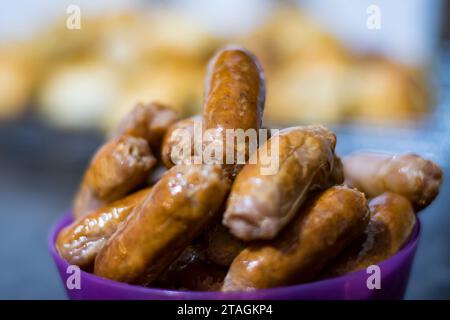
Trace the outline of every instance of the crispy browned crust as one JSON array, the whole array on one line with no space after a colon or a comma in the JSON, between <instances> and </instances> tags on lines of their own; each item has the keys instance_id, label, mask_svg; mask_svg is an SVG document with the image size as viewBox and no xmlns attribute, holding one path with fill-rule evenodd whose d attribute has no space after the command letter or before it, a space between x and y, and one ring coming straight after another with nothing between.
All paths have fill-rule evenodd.
<instances>
[{"instance_id":1,"label":"crispy browned crust","mask_svg":"<svg viewBox=\"0 0 450 320\"><path fill-rule=\"evenodd\" d=\"M94 273L99 276L123 282L148 284L155 281L158 277L197 236L216 218L218 210L224 200L229 189L229 184L220 166L196 165L177 165L166 172L159 182L154 185L150 193L141 206L137 207L126 221L108 241L97 256L95 263Z\"/></svg>"},{"instance_id":2,"label":"crispy browned crust","mask_svg":"<svg viewBox=\"0 0 450 320\"><path fill-rule=\"evenodd\" d=\"M442 180L442 171L440 167L431 161L414 154L393 155L374 153L356 153L344 158L344 168L347 185L357 188L366 194L369 198L375 197L385 192L392 192L405 196L412 204L416 210L421 210L430 204L438 194Z\"/></svg>"},{"instance_id":3,"label":"crispy browned crust","mask_svg":"<svg viewBox=\"0 0 450 320\"><path fill-rule=\"evenodd\" d=\"M323 126L296 127L281 131L279 135L271 137L265 144L260 147L262 154L270 154L272 140L279 137L279 167L278 172L272 175L263 175L261 169L263 165L259 159L256 164L248 163L237 176L233 184L224 216L223 222L235 236L243 240L270 239L276 236L283 226L289 222L307 197L308 192L325 188L331 184L329 180L333 169L334 150L336 142L335 135Z\"/></svg>"},{"instance_id":4,"label":"crispy browned crust","mask_svg":"<svg viewBox=\"0 0 450 320\"><path fill-rule=\"evenodd\" d=\"M149 149L148 144L144 139L128 136L121 136L105 143L96 153L87 168L78 191L75 197L74 206L74 212L75 218L79 218L94 210L123 197L137 187L145 182L150 171L156 163L156 160Z\"/></svg>"},{"instance_id":5,"label":"crispy browned crust","mask_svg":"<svg viewBox=\"0 0 450 320\"><path fill-rule=\"evenodd\" d=\"M225 129L241 129L243 130L252 129L258 130L261 126L265 100L265 83L264 74L260 65L256 57L245 49L235 46L229 46L219 51L209 63L208 73L205 82L205 101L203 111L203 125L205 130L214 129L217 133L222 135L223 142L225 145ZM243 165L228 164L224 167L230 175L234 176ZM212 137L205 139L205 143L211 143L216 137L214 134ZM248 142L245 149L246 151L246 157L248 157ZM237 143L235 146L235 153L238 148Z\"/></svg>"},{"instance_id":6,"label":"crispy browned crust","mask_svg":"<svg viewBox=\"0 0 450 320\"><path fill-rule=\"evenodd\" d=\"M194 116L189 118L178 121L171 125L164 136L162 145L161 150L161 159L163 163L167 168L171 168L173 165L178 164L184 163L185 160L195 155L195 148L194 144L195 140L194 135L194 125L197 124L199 128L202 128L202 121L200 116ZM172 160L172 150L175 145L191 150L190 154L186 154L187 158L177 157ZM187 136L181 135L181 130L189 135Z\"/></svg>"},{"instance_id":7,"label":"crispy browned crust","mask_svg":"<svg viewBox=\"0 0 450 320\"><path fill-rule=\"evenodd\" d=\"M340 254L324 271L324 277L333 277L366 268L371 265L377 264L387 259L399 251L409 238L416 222L415 213L408 199L400 195L392 193L383 193L383 194L371 200L369 204L370 208L371 218L368 226L364 234L357 240Z\"/></svg>"},{"instance_id":8,"label":"crispy browned crust","mask_svg":"<svg viewBox=\"0 0 450 320\"><path fill-rule=\"evenodd\" d=\"M225 279L223 289L224 291L247 290L262 288L268 288L310 281L344 248L355 239L362 234L367 225L369 217L367 203L363 194L355 190L339 186L330 188L310 200L297 216L276 239L269 241L263 241L251 244L238 255L233 262Z\"/></svg>"},{"instance_id":9,"label":"crispy browned crust","mask_svg":"<svg viewBox=\"0 0 450 320\"><path fill-rule=\"evenodd\" d=\"M159 155L162 139L169 126L173 124L178 118L177 112L171 108L155 102L149 103L138 103L126 116L119 125L117 130L113 134L114 137L124 135L128 135L141 138L146 139L155 155Z\"/></svg>"},{"instance_id":10,"label":"crispy browned crust","mask_svg":"<svg viewBox=\"0 0 450 320\"><path fill-rule=\"evenodd\" d=\"M81 217L65 228L59 234L56 243L56 247L59 253L65 260L71 264L77 265L83 269L89 269L93 264L95 257L106 241L117 229L120 224L127 218L129 214L135 207L141 203L149 192L150 188L146 188L114 202L106 206L91 212L85 216Z\"/></svg>"}]
</instances>

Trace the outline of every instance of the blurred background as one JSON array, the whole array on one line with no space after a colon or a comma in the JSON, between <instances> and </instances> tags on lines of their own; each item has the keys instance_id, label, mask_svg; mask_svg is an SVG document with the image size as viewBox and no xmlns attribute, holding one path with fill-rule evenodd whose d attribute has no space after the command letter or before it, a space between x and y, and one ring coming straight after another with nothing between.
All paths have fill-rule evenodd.
<instances>
[{"instance_id":1,"label":"blurred background","mask_svg":"<svg viewBox=\"0 0 450 320\"><path fill-rule=\"evenodd\" d=\"M64 291L46 248L48 231L55 220L68 210L84 169L91 156L120 118L139 101L158 101L170 105L186 116L198 113L202 107L203 83L207 61L218 47L230 42L244 45L259 57L266 73L267 87L265 122L270 127L323 122L338 133L338 152L342 155L361 149L401 152L414 151L442 165L445 174L441 194L433 204L420 215L423 231L406 296L410 299L450 299L450 232L450 181L450 0L343 0L339 1L201 0L184 1L84 0L19 0L0 3L0 238L0 299L65 299ZM72 14L80 9L80 28L70 29L75 21Z\"/></svg>"}]
</instances>

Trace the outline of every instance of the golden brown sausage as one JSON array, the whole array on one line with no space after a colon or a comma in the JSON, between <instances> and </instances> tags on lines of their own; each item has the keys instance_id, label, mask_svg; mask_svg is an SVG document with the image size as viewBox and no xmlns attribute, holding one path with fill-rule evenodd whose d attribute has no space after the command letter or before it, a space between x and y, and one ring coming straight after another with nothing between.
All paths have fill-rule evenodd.
<instances>
[{"instance_id":1,"label":"golden brown sausage","mask_svg":"<svg viewBox=\"0 0 450 320\"><path fill-rule=\"evenodd\" d=\"M169 127L163 139L161 150L161 159L164 165L169 168L176 164L186 163L186 161L191 161L193 156L199 156L201 151L201 145L197 142L201 142L202 137L199 136L203 134L202 127L202 120L201 116L197 115L176 122ZM266 128L262 128L267 130L267 135L270 139L271 130ZM176 145L179 150L174 150ZM182 153L186 150L189 152Z\"/></svg>"},{"instance_id":2,"label":"golden brown sausage","mask_svg":"<svg viewBox=\"0 0 450 320\"><path fill-rule=\"evenodd\" d=\"M221 287L226 273L226 269L213 264L207 260L205 252L206 250L205 246L201 244L197 244L195 245L189 245L171 265L156 284L158 286L166 288L199 291L218 291Z\"/></svg>"},{"instance_id":3,"label":"golden brown sausage","mask_svg":"<svg viewBox=\"0 0 450 320\"><path fill-rule=\"evenodd\" d=\"M93 264L95 257L106 241L117 229L120 224L125 220L133 209L142 202L149 192L150 188L146 188L94 211L80 218L62 230L58 236L56 246L59 253L65 260L71 264L77 265L83 269L89 269Z\"/></svg>"},{"instance_id":4,"label":"golden brown sausage","mask_svg":"<svg viewBox=\"0 0 450 320\"><path fill-rule=\"evenodd\" d=\"M190 158L195 155L195 147L194 145L195 139L194 135L195 125L200 129L200 134L202 134L202 121L200 116L194 116L189 118L181 120L171 125L167 131L164 137L161 150L161 157L162 161L167 168L171 168L175 164L182 164L185 159ZM185 150L189 150L192 152L187 152L183 156L182 152L173 152L176 145L180 151Z\"/></svg>"},{"instance_id":5,"label":"golden brown sausage","mask_svg":"<svg viewBox=\"0 0 450 320\"><path fill-rule=\"evenodd\" d=\"M208 73L205 83L205 101L203 111L203 126L206 131L211 129L214 133L209 138L205 136L205 143L208 144L217 139L226 145L225 142L226 129L241 129L245 131L249 129L259 130L261 126L265 99L265 81L262 69L258 61L255 56L243 48L235 46L229 46L219 51L209 63ZM233 177L243 165L236 165L236 155L235 162L224 167ZM236 143L233 152L240 150L245 150L245 160L249 155L249 144L245 142L245 148L240 149L239 143ZM225 159L225 147L224 149L224 161Z\"/></svg>"},{"instance_id":6,"label":"golden brown sausage","mask_svg":"<svg viewBox=\"0 0 450 320\"><path fill-rule=\"evenodd\" d=\"M275 237L278 233L293 217L306 198L308 192L325 188L329 186L329 179L333 169L333 163L336 138L332 132L321 126L309 126L305 127L296 127L281 131L278 135L273 136L258 150L258 154L271 154L268 158L279 159L279 167L277 173L264 175L262 169L263 164L262 157L258 157L257 164L246 164L234 181L225 212L223 222L235 236L243 240L268 239ZM273 156L270 151L277 138L279 143L278 154ZM252 158L257 156L256 152Z\"/></svg>"},{"instance_id":7,"label":"golden brown sausage","mask_svg":"<svg viewBox=\"0 0 450 320\"><path fill-rule=\"evenodd\" d=\"M98 150L91 161L85 173L78 191L75 197L74 206L74 212L75 218L79 218L94 210L123 197L140 185L147 179L147 176L152 168L156 164L156 160L152 154L147 143L144 139L128 136L122 136L109 141Z\"/></svg>"},{"instance_id":8,"label":"golden brown sausage","mask_svg":"<svg viewBox=\"0 0 450 320\"><path fill-rule=\"evenodd\" d=\"M138 103L125 117L120 123L117 130L113 133L115 137L123 135L128 135L141 138L147 140L153 153L159 156L159 153L163 137L169 126L177 120L178 116L176 111L168 107L158 103L153 102L151 103Z\"/></svg>"},{"instance_id":9,"label":"golden brown sausage","mask_svg":"<svg viewBox=\"0 0 450 320\"><path fill-rule=\"evenodd\" d=\"M239 239L233 236L225 227L220 224L215 224L209 228L206 232L206 237L207 245L206 252L208 259L218 265L228 267L232 262L237 255L245 248L246 244Z\"/></svg>"},{"instance_id":10,"label":"golden brown sausage","mask_svg":"<svg viewBox=\"0 0 450 320\"><path fill-rule=\"evenodd\" d=\"M347 185L357 188L363 192L370 198L375 197L385 192L393 192L404 196L410 200L416 210L422 209L429 205L439 193L440 185L442 181L442 171L438 165L415 154L391 155L375 153L356 153L344 158L344 168Z\"/></svg>"},{"instance_id":11,"label":"golden brown sausage","mask_svg":"<svg viewBox=\"0 0 450 320\"><path fill-rule=\"evenodd\" d=\"M221 166L197 165L178 165L173 167L153 186L152 190L141 206L135 209L127 220L107 242L97 256L94 269L94 274L107 278L123 282L147 284L153 282L204 229L208 224L216 218L218 210L224 200L229 188L229 181L225 178Z\"/></svg>"},{"instance_id":12,"label":"golden brown sausage","mask_svg":"<svg viewBox=\"0 0 450 320\"><path fill-rule=\"evenodd\" d=\"M371 216L369 224L364 234L353 244L342 252L326 269L324 272L325 277L333 277L366 268L371 265L377 264L397 253L409 238L416 222L414 211L408 199L400 195L392 193L385 193L369 201Z\"/></svg>"},{"instance_id":13,"label":"golden brown sausage","mask_svg":"<svg viewBox=\"0 0 450 320\"><path fill-rule=\"evenodd\" d=\"M344 248L363 233L369 218L367 202L363 194L355 190L340 186L330 188L308 201L306 205L299 213L295 220L286 227L276 239L269 241L259 242L251 244L238 255L233 262L224 281L223 291L246 290L275 287L310 281Z\"/></svg>"}]
</instances>

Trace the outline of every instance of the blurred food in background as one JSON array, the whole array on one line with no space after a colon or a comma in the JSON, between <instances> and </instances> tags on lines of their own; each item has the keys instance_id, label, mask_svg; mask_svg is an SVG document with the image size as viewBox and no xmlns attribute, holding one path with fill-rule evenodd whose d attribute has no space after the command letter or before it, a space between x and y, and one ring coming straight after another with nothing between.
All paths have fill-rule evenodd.
<instances>
[{"instance_id":1,"label":"blurred food in background","mask_svg":"<svg viewBox=\"0 0 450 320\"><path fill-rule=\"evenodd\" d=\"M0 47L0 120L18 119L30 108L45 121L59 128L76 130L98 128L106 132L116 125L119 119L138 102L157 101L173 106L184 116L195 114L201 109L203 92L202 75L205 71L207 59L219 47L227 42L235 42L247 47L260 57L267 76L266 122L280 124L321 122L326 123L338 123L361 121L367 123L388 124L411 123L427 114L431 104L431 93L427 84L425 67L402 65L383 57L357 54L348 50L334 37L303 12L292 7L280 7L250 33L233 39L212 35L174 9L129 12L84 18L81 30L68 30L63 20L48 28L24 43L4 44Z\"/></svg>"},{"instance_id":2,"label":"blurred food in background","mask_svg":"<svg viewBox=\"0 0 450 320\"><path fill-rule=\"evenodd\" d=\"M36 76L34 71L35 63L29 59L29 53L23 45L11 43L0 47L0 119L13 119L20 116L25 110L30 99L36 80Z\"/></svg>"}]
</instances>

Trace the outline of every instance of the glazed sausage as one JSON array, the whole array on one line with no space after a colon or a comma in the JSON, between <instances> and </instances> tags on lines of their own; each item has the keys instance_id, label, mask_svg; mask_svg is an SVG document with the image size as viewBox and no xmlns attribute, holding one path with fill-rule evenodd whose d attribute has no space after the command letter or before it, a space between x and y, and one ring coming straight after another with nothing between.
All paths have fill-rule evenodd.
<instances>
[{"instance_id":1,"label":"glazed sausage","mask_svg":"<svg viewBox=\"0 0 450 320\"><path fill-rule=\"evenodd\" d=\"M146 180L150 171L156 163L156 160L152 154L147 143L144 139L128 136L120 136L104 144L97 152L91 161L85 173L78 191L75 197L74 206L74 212L75 218L79 218L94 210L121 198L140 185Z\"/></svg>"},{"instance_id":2,"label":"glazed sausage","mask_svg":"<svg viewBox=\"0 0 450 320\"><path fill-rule=\"evenodd\" d=\"M246 244L242 241L231 234L225 227L220 224L216 224L206 230L206 237L207 247L206 252L208 259L218 265L227 267L230 266L235 257L245 248Z\"/></svg>"},{"instance_id":3,"label":"glazed sausage","mask_svg":"<svg viewBox=\"0 0 450 320\"><path fill-rule=\"evenodd\" d=\"M344 169L347 185L357 188L363 192L370 198L375 197L385 192L393 192L404 196L410 200L416 210L421 210L430 204L438 194L442 178L442 171L438 165L415 154L391 155L375 153L357 153L344 158Z\"/></svg>"},{"instance_id":4,"label":"glazed sausage","mask_svg":"<svg viewBox=\"0 0 450 320\"><path fill-rule=\"evenodd\" d=\"M154 155L159 155L162 140L165 133L169 127L171 125L177 120L178 116L176 111L168 107L158 103L153 102L151 103L138 103L124 118L119 124L118 128L113 134L114 138L123 135L128 135L145 139L149 144Z\"/></svg>"},{"instance_id":5,"label":"glazed sausage","mask_svg":"<svg viewBox=\"0 0 450 320\"><path fill-rule=\"evenodd\" d=\"M200 129L200 134L202 134L202 121L200 116L195 116L181 120L171 125L167 131L164 137L161 150L161 158L163 163L167 168L171 168L175 164L179 164L184 163L184 160L189 159L195 155L195 148L194 142L196 141L194 136L195 125ZM190 150L191 152L185 154L173 152L174 146L178 146L182 150Z\"/></svg>"},{"instance_id":6,"label":"glazed sausage","mask_svg":"<svg viewBox=\"0 0 450 320\"><path fill-rule=\"evenodd\" d=\"M171 265L168 269L162 276L160 281L155 284L165 288L199 291L218 291L221 287L227 270L218 266L208 261L205 253L206 249L204 245L200 244L189 245Z\"/></svg>"},{"instance_id":7,"label":"glazed sausage","mask_svg":"<svg viewBox=\"0 0 450 320\"><path fill-rule=\"evenodd\" d=\"M203 133L202 128L202 120L201 116L197 115L176 122L169 127L164 137L161 149L161 159L166 168L171 168L174 164L188 163L185 161L192 161L192 156L199 156L202 146L197 142L202 140L197 136L195 138L195 134L200 135ZM263 126L263 129L267 130L267 138L270 138L271 130ZM174 150L174 146L178 146L179 150ZM190 151L184 153L180 150L185 150Z\"/></svg>"},{"instance_id":8,"label":"glazed sausage","mask_svg":"<svg viewBox=\"0 0 450 320\"><path fill-rule=\"evenodd\" d=\"M142 202L149 192L150 188L146 188L94 211L80 218L62 230L58 236L56 246L59 253L68 263L76 265L85 270L90 268L93 264L95 257L106 241L117 229L120 224L125 220L133 209Z\"/></svg>"},{"instance_id":9,"label":"glazed sausage","mask_svg":"<svg viewBox=\"0 0 450 320\"><path fill-rule=\"evenodd\" d=\"M363 194L355 190L340 186L330 188L310 200L300 212L293 222L288 225L276 239L269 241L262 241L251 244L238 255L233 262L224 280L223 291L249 290L275 287L310 281L344 248L363 233L368 223L369 213L367 202Z\"/></svg>"},{"instance_id":10,"label":"glazed sausage","mask_svg":"<svg viewBox=\"0 0 450 320\"><path fill-rule=\"evenodd\" d=\"M243 240L268 239L274 238L278 233L292 218L307 197L308 192L325 188L330 184L329 179L333 169L334 153L336 138L332 132L321 126L308 126L306 127L296 127L281 131L278 135L272 136L252 157L261 154L270 154L274 140L278 138L278 157L270 155L270 158L279 159L279 166L276 173L263 175L262 170L263 162L260 156L256 162L247 164L237 176L233 184L224 215L223 222L230 230L232 234Z\"/></svg>"},{"instance_id":11,"label":"glazed sausage","mask_svg":"<svg viewBox=\"0 0 450 320\"><path fill-rule=\"evenodd\" d=\"M127 220L107 242L97 256L94 269L96 275L123 282L147 284L152 283L205 228L212 221L216 218L218 210L222 204L229 189L229 181L225 179L223 170L220 166L198 165L177 165L166 172L159 182L154 185L151 192L141 205L134 209Z\"/></svg>"},{"instance_id":12,"label":"glazed sausage","mask_svg":"<svg viewBox=\"0 0 450 320\"><path fill-rule=\"evenodd\" d=\"M392 193L384 193L369 202L371 217L369 224L364 234L353 244L342 252L326 269L324 273L325 277L333 277L366 268L371 265L377 264L397 253L409 238L416 222L415 213L408 199L400 195Z\"/></svg>"},{"instance_id":13,"label":"glazed sausage","mask_svg":"<svg viewBox=\"0 0 450 320\"><path fill-rule=\"evenodd\" d=\"M225 129L241 129L245 131L249 129L259 130L261 126L265 99L265 83L264 74L260 65L255 56L243 48L235 46L229 46L219 51L209 63L208 72L205 83L205 101L203 111L203 126L205 130L210 130L214 133L205 139L205 143L209 144L218 139L226 146ZM230 175L234 177L243 164L237 164L235 155L235 162L224 166ZM241 142L246 145L239 146L239 142L234 145L233 153L239 150L245 151L245 160L249 155L249 142ZM225 147L223 155L225 162Z\"/></svg>"}]
</instances>

